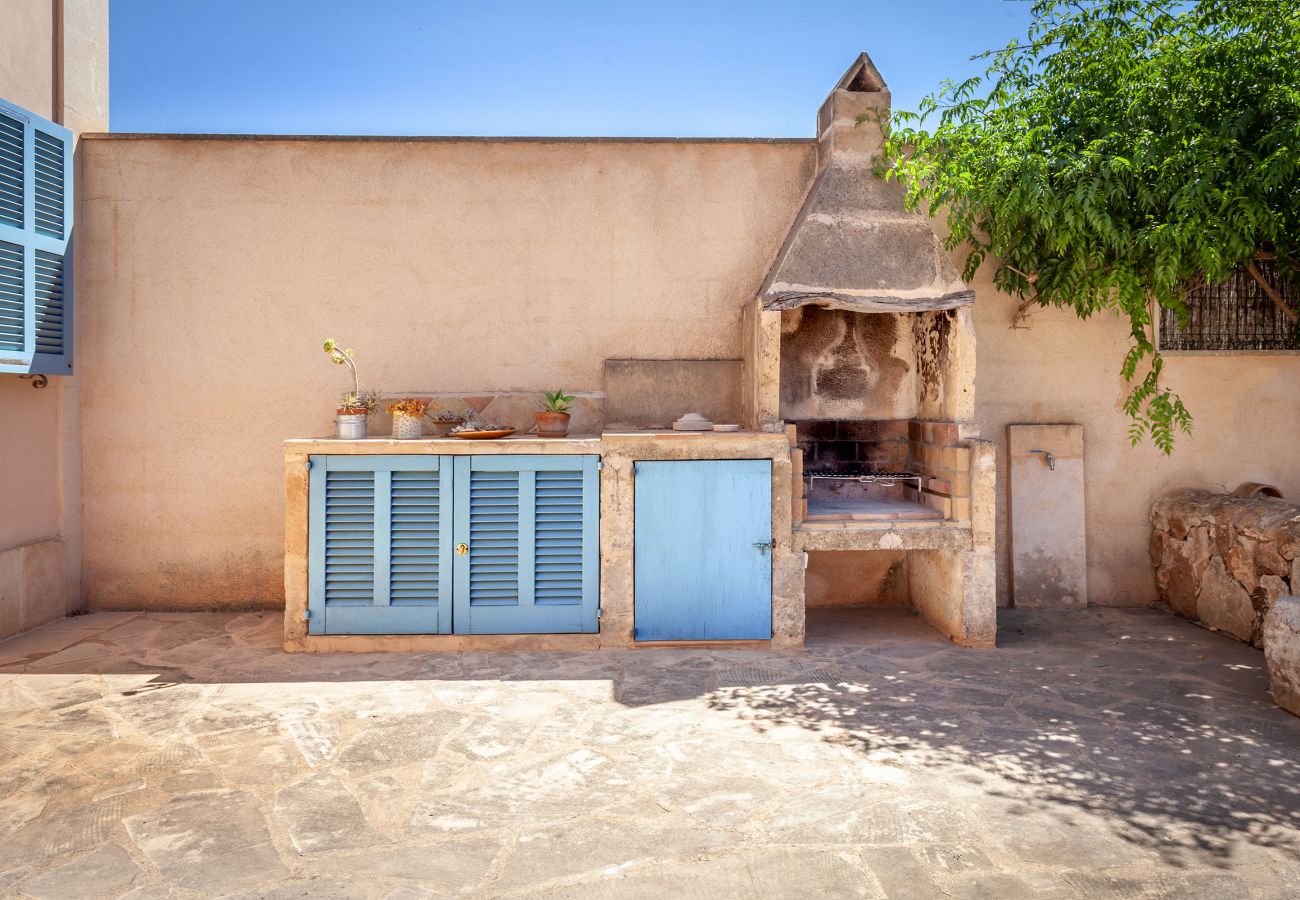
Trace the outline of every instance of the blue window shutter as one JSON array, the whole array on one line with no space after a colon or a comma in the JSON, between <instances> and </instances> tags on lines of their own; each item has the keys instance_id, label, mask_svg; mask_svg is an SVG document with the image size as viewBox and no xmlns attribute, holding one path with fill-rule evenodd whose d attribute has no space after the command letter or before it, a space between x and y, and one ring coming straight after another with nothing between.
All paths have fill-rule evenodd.
<instances>
[{"instance_id":1,"label":"blue window shutter","mask_svg":"<svg viewBox=\"0 0 1300 900\"><path fill-rule=\"evenodd\" d=\"M67 374L71 372L73 314L71 247L74 205L73 198L72 135L68 129L0 100L0 371L28 374Z\"/></svg>"},{"instance_id":2,"label":"blue window shutter","mask_svg":"<svg viewBox=\"0 0 1300 900\"><path fill-rule=\"evenodd\" d=\"M441 457L403 456L313 456L309 500L309 634L408 634L448 632L451 622L450 549L445 538L443 473L450 470Z\"/></svg>"},{"instance_id":3,"label":"blue window shutter","mask_svg":"<svg viewBox=\"0 0 1300 900\"><path fill-rule=\"evenodd\" d=\"M459 633L552 633L597 631L599 510L597 458L593 456L459 456L455 462L455 543L467 545L468 553L455 557L455 631Z\"/></svg>"}]
</instances>

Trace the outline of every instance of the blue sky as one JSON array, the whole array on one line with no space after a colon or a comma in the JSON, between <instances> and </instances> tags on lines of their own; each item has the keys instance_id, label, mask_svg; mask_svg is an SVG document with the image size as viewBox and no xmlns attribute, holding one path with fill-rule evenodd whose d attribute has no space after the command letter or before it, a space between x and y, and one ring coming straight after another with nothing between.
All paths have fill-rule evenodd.
<instances>
[{"instance_id":1,"label":"blue sky","mask_svg":"<svg viewBox=\"0 0 1300 900\"><path fill-rule=\"evenodd\" d=\"M382 0L110 0L111 128L116 131L240 133L807 137L813 135L816 107L859 50L867 50L889 82L896 108L911 108L944 77L961 78L977 70L967 57L1024 33L1029 5L1021 0L828 0L818 3L715 0L625 2Z\"/></svg>"}]
</instances>

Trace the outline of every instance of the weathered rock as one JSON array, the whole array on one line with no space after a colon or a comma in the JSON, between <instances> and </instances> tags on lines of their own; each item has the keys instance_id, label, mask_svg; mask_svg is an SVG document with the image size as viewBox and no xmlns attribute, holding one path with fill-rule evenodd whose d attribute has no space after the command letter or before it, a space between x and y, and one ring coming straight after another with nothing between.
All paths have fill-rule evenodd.
<instances>
[{"instance_id":1,"label":"weathered rock","mask_svg":"<svg viewBox=\"0 0 1300 900\"><path fill-rule=\"evenodd\" d=\"M1275 575L1265 575L1260 578L1259 586L1256 596L1262 603L1261 613L1266 614L1268 610L1277 599L1289 594L1289 587L1283 579Z\"/></svg>"},{"instance_id":2,"label":"weathered rock","mask_svg":"<svg viewBox=\"0 0 1300 900\"><path fill-rule=\"evenodd\" d=\"M1246 641L1252 639L1256 614L1250 595L1227 571L1221 558L1216 556L1212 558L1207 568L1197 603L1197 618L1203 623Z\"/></svg>"},{"instance_id":3,"label":"weathered rock","mask_svg":"<svg viewBox=\"0 0 1300 900\"><path fill-rule=\"evenodd\" d=\"M1227 569L1236 580L1248 591L1253 592L1258 586L1258 575L1255 561L1256 555L1254 543L1245 538L1239 537L1225 557L1224 561Z\"/></svg>"},{"instance_id":4,"label":"weathered rock","mask_svg":"<svg viewBox=\"0 0 1300 900\"><path fill-rule=\"evenodd\" d=\"M1261 620L1275 598L1295 591L1300 578L1300 507L1277 498L1245 498L1199 490L1174 491L1153 505L1150 518L1153 526L1150 547L1160 597L1174 612L1258 646Z\"/></svg>"},{"instance_id":5,"label":"weathered rock","mask_svg":"<svg viewBox=\"0 0 1300 900\"><path fill-rule=\"evenodd\" d=\"M1262 639L1269 675L1270 692L1279 706L1300 717L1300 598L1288 596L1276 599L1265 617L1262 632Z\"/></svg>"},{"instance_id":6,"label":"weathered rock","mask_svg":"<svg viewBox=\"0 0 1300 900\"><path fill-rule=\"evenodd\" d=\"M1256 566L1261 572L1275 576L1286 577L1289 573L1289 565L1277 550L1273 542L1265 542L1257 544Z\"/></svg>"}]
</instances>

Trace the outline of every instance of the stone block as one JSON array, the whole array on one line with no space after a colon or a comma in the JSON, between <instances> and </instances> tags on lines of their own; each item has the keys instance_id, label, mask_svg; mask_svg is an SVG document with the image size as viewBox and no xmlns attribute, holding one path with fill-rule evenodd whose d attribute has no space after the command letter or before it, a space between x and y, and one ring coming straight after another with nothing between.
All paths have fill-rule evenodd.
<instances>
[{"instance_id":1,"label":"stone block","mask_svg":"<svg viewBox=\"0 0 1300 900\"><path fill-rule=\"evenodd\" d=\"M691 360L687 359L667 360L610 359L605 361L605 411L608 422L643 428L666 428L687 412L698 412L715 423L741 423L742 360L736 359Z\"/></svg>"},{"instance_id":2,"label":"stone block","mask_svg":"<svg viewBox=\"0 0 1300 900\"><path fill-rule=\"evenodd\" d=\"M1082 425L1064 424L1007 424L1009 522L1011 535L1010 560L1012 605L1019 607L1084 608L1088 602L1085 498L1084 433ZM968 468L969 460L953 458L952 467ZM970 455L966 448L945 448L945 453ZM1051 465L1046 457L1049 451L1052 455Z\"/></svg>"},{"instance_id":3,"label":"stone block","mask_svg":"<svg viewBox=\"0 0 1300 900\"><path fill-rule=\"evenodd\" d=\"M1282 578L1272 574L1261 576L1256 594L1261 603L1261 611L1266 612L1278 598L1288 595L1290 589L1287 584Z\"/></svg>"},{"instance_id":4,"label":"stone block","mask_svg":"<svg viewBox=\"0 0 1300 900\"><path fill-rule=\"evenodd\" d=\"M0 640L16 635L22 631L23 556L23 547L0 551Z\"/></svg>"},{"instance_id":5,"label":"stone block","mask_svg":"<svg viewBox=\"0 0 1300 900\"><path fill-rule=\"evenodd\" d=\"M930 224L923 219L907 222L890 221L888 228L874 222L866 226L828 215L803 220L773 278L772 288L779 291L794 286L810 286L851 295L855 292L896 292L932 290L940 275L935 250L936 240Z\"/></svg>"},{"instance_id":6,"label":"stone block","mask_svg":"<svg viewBox=\"0 0 1300 900\"><path fill-rule=\"evenodd\" d=\"M1263 573L1287 578L1289 571L1289 566L1286 560L1277 550L1274 542L1264 542L1257 545L1256 560L1256 567Z\"/></svg>"},{"instance_id":7,"label":"stone block","mask_svg":"<svg viewBox=\"0 0 1300 900\"><path fill-rule=\"evenodd\" d=\"M1270 691L1276 703L1282 708L1300 717L1300 598L1287 596L1276 599L1265 618L1262 630L1263 647L1268 670Z\"/></svg>"},{"instance_id":8,"label":"stone block","mask_svg":"<svg viewBox=\"0 0 1300 900\"><path fill-rule=\"evenodd\" d=\"M278 857L262 811L253 795L241 791L213 790L178 795L154 809L126 818L123 822L130 837L164 877L189 890L213 894L229 893L290 874Z\"/></svg>"},{"instance_id":9,"label":"stone block","mask_svg":"<svg viewBox=\"0 0 1300 900\"><path fill-rule=\"evenodd\" d=\"M1254 543L1243 537L1239 537L1224 558L1226 568L1239 583L1248 591L1253 592L1258 586L1258 576L1255 566L1255 560L1256 552Z\"/></svg>"},{"instance_id":10,"label":"stone block","mask_svg":"<svg viewBox=\"0 0 1300 900\"><path fill-rule=\"evenodd\" d=\"M75 858L24 884L23 895L48 900L80 900L93 894L100 896L111 896L124 889L136 878L140 871L127 852L116 844L109 843L86 854Z\"/></svg>"},{"instance_id":11,"label":"stone block","mask_svg":"<svg viewBox=\"0 0 1300 900\"><path fill-rule=\"evenodd\" d=\"M1250 641L1254 631L1256 612L1249 593L1228 572L1221 557L1213 556L1207 566L1197 603L1197 617L1202 623L1245 641Z\"/></svg>"}]
</instances>

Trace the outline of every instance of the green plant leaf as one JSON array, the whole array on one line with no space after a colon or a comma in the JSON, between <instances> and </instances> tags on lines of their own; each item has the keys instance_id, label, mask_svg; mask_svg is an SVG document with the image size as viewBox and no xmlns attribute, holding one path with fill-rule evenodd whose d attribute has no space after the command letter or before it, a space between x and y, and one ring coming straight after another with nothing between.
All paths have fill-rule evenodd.
<instances>
[{"instance_id":1,"label":"green plant leaf","mask_svg":"<svg viewBox=\"0 0 1300 900\"><path fill-rule=\"evenodd\" d=\"M1194 284L1225 279L1262 249L1274 252L1285 277L1300 276L1300 44L1300 18L1290 0L1035 0L1026 37L981 55L987 65L983 75L958 83L945 82L913 112L897 111L885 122L886 142L875 172L904 184L907 207L946 217L949 248L965 247L967 280L987 259L995 261L994 284L1017 298L1071 310L1085 321L1104 309L1129 320L1132 343L1121 364L1121 376L1133 386L1123 405L1135 444L1148 439L1167 454L1193 421L1181 398L1159 384L1164 362L1150 337L1153 306L1186 316L1185 294Z\"/></svg>"}]
</instances>

